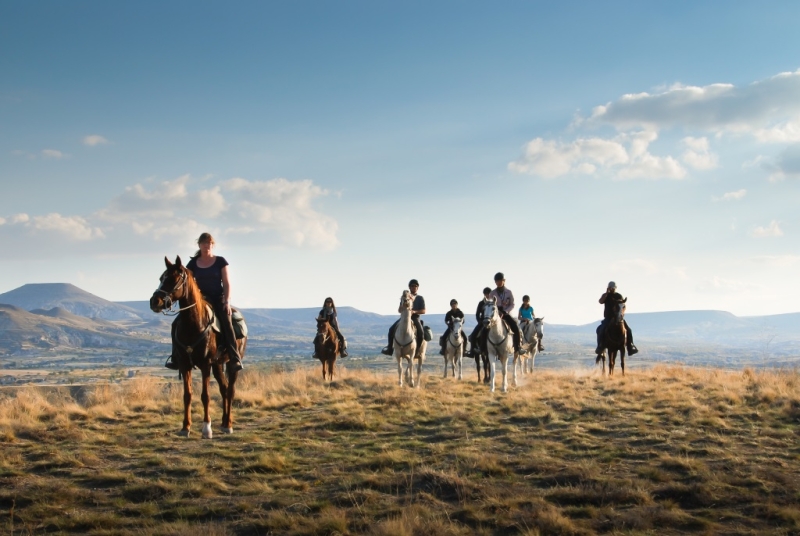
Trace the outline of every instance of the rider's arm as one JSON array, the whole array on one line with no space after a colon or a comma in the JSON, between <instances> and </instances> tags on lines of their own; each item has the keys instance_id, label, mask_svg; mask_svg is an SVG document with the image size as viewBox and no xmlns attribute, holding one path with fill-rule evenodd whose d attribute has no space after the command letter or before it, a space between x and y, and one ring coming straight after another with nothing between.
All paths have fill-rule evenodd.
<instances>
[{"instance_id":1,"label":"rider's arm","mask_svg":"<svg viewBox=\"0 0 800 536\"><path fill-rule=\"evenodd\" d=\"M222 283L223 291L223 304L226 311L229 316L231 314L230 303L230 286L228 274L228 266L223 266L221 270Z\"/></svg>"},{"instance_id":2,"label":"rider's arm","mask_svg":"<svg viewBox=\"0 0 800 536\"><path fill-rule=\"evenodd\" d=\"M601 295L599 302L601 304L605 304L606 301L609 294L609 292L608 291Z\"/></svg>"}]
</instances>

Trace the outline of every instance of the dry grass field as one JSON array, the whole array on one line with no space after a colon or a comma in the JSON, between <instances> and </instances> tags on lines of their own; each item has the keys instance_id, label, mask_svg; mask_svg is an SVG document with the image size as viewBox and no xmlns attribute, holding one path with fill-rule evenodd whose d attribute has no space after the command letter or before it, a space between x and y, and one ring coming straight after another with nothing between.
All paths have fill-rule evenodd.
<instances>
[{"instance_id":1,"label":"dry grass field","mask_svg":"<svg viewBox=\"0 0 800 536\"><path fill-rule=\"evenodd\" d=\"M180 439L182 395L179 384L145 376L126 382L85 387L25 388L0 391L0 531L4 534L69 533L92 534L376 534L380 535L515 534L800 534L800 375L799 371L739 372L672 367L633 371L610 380L586 371L539 371L506 394L493 394L475 382L472 368L463 382L425 374L422 389L397 388L392 363L387 361L387 373L340 369L339 380L323 385L318 368L289 371L246 370L240 383L233 436L219 434L220 400L213 398L214 440L200 440L200 403L195 397L193 435Z\"/></svg>"}]
</instances>

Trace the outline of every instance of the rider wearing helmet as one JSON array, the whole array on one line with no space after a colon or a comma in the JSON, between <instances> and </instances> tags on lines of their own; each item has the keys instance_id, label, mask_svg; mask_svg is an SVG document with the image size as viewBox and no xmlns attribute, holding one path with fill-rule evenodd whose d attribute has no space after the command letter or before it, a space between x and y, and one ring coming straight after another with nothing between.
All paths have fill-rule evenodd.
<instances>
[{"instance_id":1,"label":"rider wearing helmet","mask_svg":"<svg viewBox=\"0 0 800 536\"><path fill-rule=\"evenodd\" d=\"M521 339L519 327L516 321L511 315L515 307L513 294L510 289L505 287L505 278L503 272L498 272L494 277L496 287L490 294L490 298L496 298L499 314L506 323L513 334L513 343L515 352L520 355L525 355L528 351L521 347Z\"/></svg>"},{"instance_id":2,"label":"rider wearing helmet","mask_svg":"<svg viewBox=\"0 0 800 536\"><path fill-rule=\"evenodd\" d=\"M422 323L419 316L426 313L426 305L423 297L417 294L420 285L416 279L411 279L408 284L409 290L413 299L411 314L411 319L416 331L416 335L417 349L421 346L424 336ZM399 318L390 328L388 335L388 345L381 350L384 355L393 356L393 350L394 336L399 322Z\"/></svg>"},{"instance_id":3,"label":"rider wearing helmet","mask_svg":"<svg viewBox=\"0 0 800 536\"><path fill-rule=\"evenodd\" d=\"M534 310L530 302L530 298L528 295L524 295L522 299L523 299L523 305L519 309L518 315L518 319L520 323L525 322L534 322L535 319ZM538 351L544 351L542 341L542 337L539 337L538 342Z\"/></svg>"},{"instance_id":4,"label":"rider wearing helmet","mask_svg":"<svg viewBox=\"0 0 800 536\"><path fill-rule=\"evenodd\" d=\"M489 297L491 293L491 288L485 287L483 290L483 297L477 306L475 315L477 324L468 338L470 342L470 351L464 354L468 357L478 357L480 353L479 340L479 336L484 327L483 325L484 309L485 304L489 301Z\"/></svg>"},{"instance_id":5,"label":"rider wearing helmet","mask_svg":"<svg viewBox=\"0 0 800 536\"><path fill-rule=\"evenodd\" d=\"M599 304L604 304L604 318L597 330L597 343L596 354L602 354L604 350L604 344L603 337L606 329L610 323L614 318L614 304L623 300L623 296L616 291L617 287L615 281L609 281L606 292L602 294L599 300ZM623 318L624 325L627 332L627 336L626 340L627 344L628 355L633 355L639 352L633 342L632 332L626 320Z\"/></svg>"},{"instance_id":6,"label":"rider wearing helmet","mask_svg":"<svg viewBox=\"0 0 800 536\"><path fill-rule=\"evenodd\" d=\"M444 356L448 338L453 327L453 319L456 318L464 319L464 313L459 309L457 300L451 299L450 303L451 309L446 313L444 321L448 327L440 338L440 344L441 346L440 355ZM466 348L466 340L463 340L464 351Z\"/></svg>"}]
</instances>

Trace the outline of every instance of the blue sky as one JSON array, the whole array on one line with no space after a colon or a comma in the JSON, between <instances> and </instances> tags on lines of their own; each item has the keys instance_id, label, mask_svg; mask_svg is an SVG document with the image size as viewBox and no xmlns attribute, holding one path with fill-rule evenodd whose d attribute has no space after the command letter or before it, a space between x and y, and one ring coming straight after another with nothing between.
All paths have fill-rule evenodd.
<instances>
[{"instance_id":1,"label":"blue sky","mask_svg":"<svg viewBox=\"0 0 800 536\"><path fill-rule=\"evenodd\" d=\"M633 312L686 309L724 309L743 316L800 311L798 192L800 173L800 41L794 27L800 11L797 2L569 2L562 5L528 2L479 3L475 2L168 2L5 2L0 5L0 230L3 292L29 282L70 282L110 300L144 300L154 291L165 255L190 255L198 233L209 229L218 239L217 251L231 262L235 304L253 307L311 307L331 294L339 304L391 314L408 279L417 277L431 312L444 312L453 296L470 312L499 269L516 295L531 294L536 312L554 323L587 323L602 315L597 299L610 278L617 281Z\"/></svg>"}]
</instances>

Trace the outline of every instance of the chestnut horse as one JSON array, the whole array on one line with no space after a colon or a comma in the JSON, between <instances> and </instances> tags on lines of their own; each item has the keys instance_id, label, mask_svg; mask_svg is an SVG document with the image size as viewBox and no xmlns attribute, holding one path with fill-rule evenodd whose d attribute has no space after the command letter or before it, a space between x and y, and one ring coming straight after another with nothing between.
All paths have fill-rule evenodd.
<instances>
[{"instance_id":1,"label":"chestnut horse","mask_svg":"<svg viewBox=\"0 0 800 536\"><path fill-rule=\"evenodd\" d=\"M315 352L316 357L322 362L322 368L323 380L325 380L327 370L327 379L333 380L335 364L336 359L339 352L339 339L335 331L326 318L316 318L317 326L317 334L314 340Z\"/></svg>"},{"instance_id":2,"label":"chestnut horse","mask_svg":"<svg viewBox=\"0 0 800 536\"><path fill-rule=\"evenodd\" d=\"M217 338L222 336L213 329L214 313L202 296L190 270L184 267L178 255L173 265L165 256L166 271L161 275L160 284L150 300L150 308L155 312L168 312L176 300L179 304L179 309L173 329L174 349L173 361L178 365L183 379L184 395L184 421L180 435L188 436L191 428L192 370L195 366L200 369L202 376L203 438L212 438L209 410L209 387L212 370L219 387L223 407L222 426L223 433L233 433L232 407L238 371L227 366L227 378L222 366L229 360L223 343ZM236 342L239 353L243 359L247 341L245 337Z\"/></svg>"},{"instance_id":3,"label":"chestnut horse","mask_svg":"<svg viewBox=\"0 0 800 536\"><path fill-rule=\"evenodd\" d=\"M627 298L614 302L614 317L610 319L603 335L604 349L603 353L598 355L596 359L596 364L602 360L603 368L603 374L605 374L605 368L606 352L608 352L609 366L609 377L613 375L617 352L620 356L622 373L624 377L624 360L626 352L627 332L624 321L624 317Z\"/></svg>"}]
</instances>

